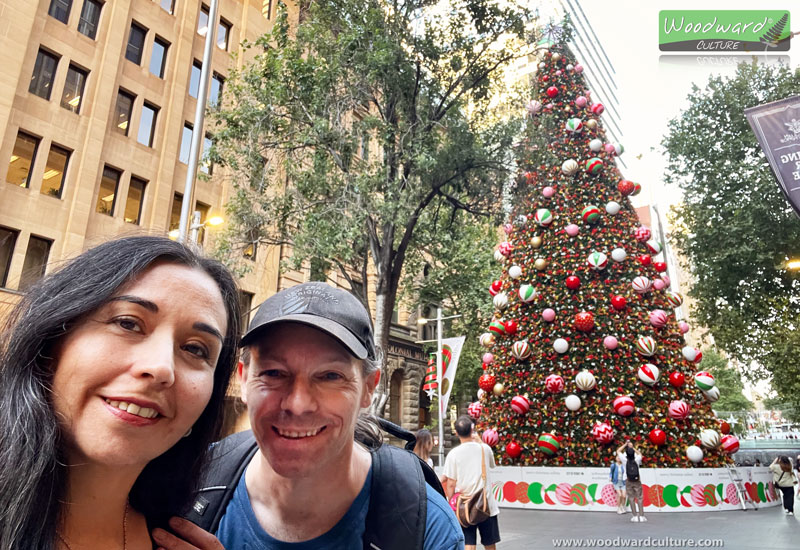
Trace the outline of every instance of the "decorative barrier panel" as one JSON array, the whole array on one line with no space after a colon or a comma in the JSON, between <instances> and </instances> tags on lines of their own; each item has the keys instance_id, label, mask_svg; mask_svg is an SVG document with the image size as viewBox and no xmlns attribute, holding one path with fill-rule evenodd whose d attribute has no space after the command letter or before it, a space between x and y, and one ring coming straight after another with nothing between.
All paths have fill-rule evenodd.
<instances>
[{"instance_id":1,"label":"decorative barrier panel","mask_svg":"<svg viewBox=\"0 0 800 550\"><path fill-rule=\"evenodd\" d=\"M609 481L609 468L499 467L490 471L490 480L492 492L500 507L559 510L616 512L616 492ZM675 469L640 468L643 490L643 502L646 512L679 512L741 510L741 504L727 470L723 468L697 468ZM743 478L742 485L759 507L779 506L780 494L773 485L772 475L766 467L739 467L738 472Z\"/></svg>"}]
</instances>

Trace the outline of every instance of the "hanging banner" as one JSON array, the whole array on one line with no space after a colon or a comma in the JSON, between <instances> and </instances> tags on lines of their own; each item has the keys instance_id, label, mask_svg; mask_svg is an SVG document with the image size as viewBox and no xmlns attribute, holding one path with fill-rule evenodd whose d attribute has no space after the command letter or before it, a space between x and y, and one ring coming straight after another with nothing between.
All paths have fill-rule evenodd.
<instances>
[{"instance_id":1,"label":"hanging banner","mask_svg":"<svg viewBox=\"0 0 800 550\"><path fill-rule=\"evenodd\" d=\"M800 216L800 96L795 96L746 109L744 113L768 161L781 189L796 213Z\"/></svg>"},{"instance_id":2,"label":"hanging banner","mask_svg":"<svg viewBox=\"0 0 800 550\"><path fill-rule=\"evenodd\" d=\"M465 336L452 338L442 339L442 366L443 374L441 378L441 401L440 405L442 417L444 416L453 384L462 347L465 340Z\"/></svg>"},{"instance_id":3,"label":"hanging banner","mask_svg":"<svg viewBox=\"0 0 800 550\"><path fill-rule=\"evenodd\" d=\"M435 396L438 385L436 371L436 363L435 354L431 354L428 363L422 388L427 394L429 399L431 399Z\"/></svg>"}]
</instances>

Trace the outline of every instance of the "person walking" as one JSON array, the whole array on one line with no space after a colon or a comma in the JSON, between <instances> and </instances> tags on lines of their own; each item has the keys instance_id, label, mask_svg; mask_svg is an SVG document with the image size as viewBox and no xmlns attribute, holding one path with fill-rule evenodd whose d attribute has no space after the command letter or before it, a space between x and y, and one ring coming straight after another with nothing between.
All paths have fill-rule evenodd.
<instances>
[{"instance_id":1,"label":"person walking","mask_svg":"<svg viewBox=\"0 0 800 550\"><path fill-rule=\"evenodd\" d=\"M783 506L786 515L793 515L794 503L794 486L798 484L798 478L792 468L791 460L785 456L779 456L770 464L769 469L773 476L774 483L781 491L783 495Z\"/></svg>"},{"instance_id":2,"label":"person walking","mask_svg":"<svg viewBox=\"0 0 800 550\"><path fill-rule=\"evenodd\" d=\"M640 451L634 447L631 441L627 440L624 444L617 449L617 454L625 453L626 461L625 465L626 477L625 484L627 495L630 500L632 515L631 522L646 522L647 518L643 514L643 492L639 469L641 462L642 456Z\"/></svg>"},{"instance_id":3,"label":"person walking","mask_svg":"<svg viewBox=\"0 0 800 550\"><path fill-rule=\"evenodd\" d=\"M626 513L626 500L627 498L625 484L625 468L622 459L622 455L619 453L614 453L613 461L610 468L609 479L613 486L617 494L617 513L622 514Z\"/></svg>"},{"instance_id":4,"label":"person walking","mask_svg":"<svg viewBox=\"0 0 800 550\"><path fill-rule=\"evenodd\" d=\"M471 496L489 487L484 470L497 467L490 447L473 437L473 421L469 416L463 415L455 421L455 429L461 444L451 451L446 458L444 468L444 486L447 500L451 498L455 492ZM489 517L479 524L466 527L462 526L465 543L465 550L475 550L477 545L477 532L480 532L481 543L486 550L495 550L500 538L498 520L499 508L490 491L486 490L489 506Z\"/></svg>"}]
</instances>

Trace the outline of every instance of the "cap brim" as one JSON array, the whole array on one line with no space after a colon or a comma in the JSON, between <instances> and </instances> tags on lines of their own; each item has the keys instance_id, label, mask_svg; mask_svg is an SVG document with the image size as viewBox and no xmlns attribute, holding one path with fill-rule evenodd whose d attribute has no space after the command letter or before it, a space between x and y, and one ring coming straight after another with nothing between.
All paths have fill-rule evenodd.
<instances>
[{"instance_id":1,"label":"cap brim","mask_svg":"<svg viewBox=\"0 0 800 550\"><path fill-rule=\"evenodd\" d=\"M350 331L338 323L329 319L315 315L303 314L290 314L269 321L251 329L243 336L239 344L240 347L252 344L255 338L265 329L279 323L288 322L294 322L304 324L318 329L328 334L336 339L340 342L358 359L364 359L368 357L368 351Z\"/></svg>"}]
</instances>

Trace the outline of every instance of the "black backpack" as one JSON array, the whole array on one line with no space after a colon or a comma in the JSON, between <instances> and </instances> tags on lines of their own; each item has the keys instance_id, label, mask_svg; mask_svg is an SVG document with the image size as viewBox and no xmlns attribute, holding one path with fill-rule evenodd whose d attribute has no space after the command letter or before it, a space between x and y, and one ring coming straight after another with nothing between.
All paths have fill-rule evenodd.
<instances>
[{"instance_id":1,"label":"black backpack","mask_svg":"<svg viewBox=\"0 0 800 550\"><path fill-rule=\"evenodd\" d=\"M409 450L414 448L415 436L402 428L383 419L377 419L382 429L408 442L404 449L384 444L370 450L372 457L372 475L370 500L363 540L365 550L406 550L423 548L427 514L426 482L444 497L444 491L438 478L430 466ZM211 458L198 486L191 508L184 517L209 532L215 532L240 479L259 446L250 430L231 435L214 445L211 450Z\"/></svg>"},{"instance_id":2,"label":"black backpack","mask_svg":"<svg viewBox=\"0 0 800 550\"><path fill-rule=\"evenodd\" d=\"M639 481L640 477L639 471L639 467L634 457L633 459L628 458L627 463L627 479L634 481Z\"/></svg>"}]
</instances>

